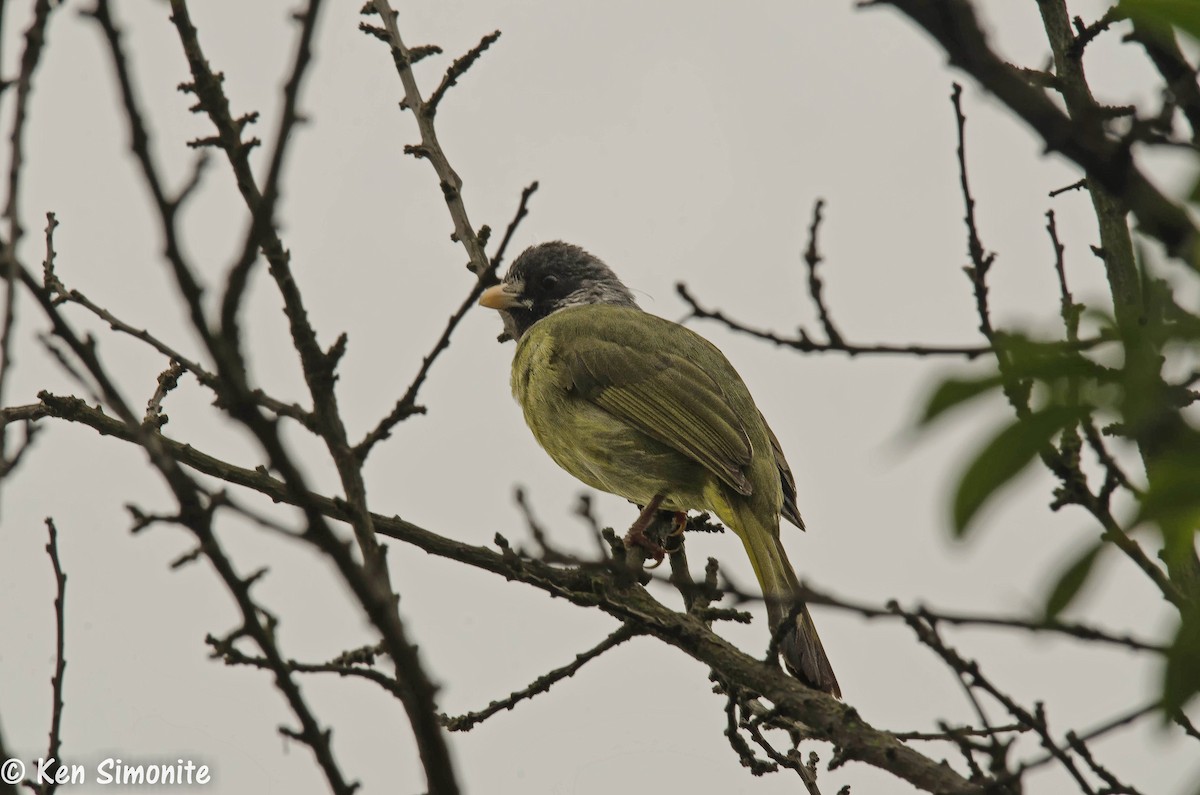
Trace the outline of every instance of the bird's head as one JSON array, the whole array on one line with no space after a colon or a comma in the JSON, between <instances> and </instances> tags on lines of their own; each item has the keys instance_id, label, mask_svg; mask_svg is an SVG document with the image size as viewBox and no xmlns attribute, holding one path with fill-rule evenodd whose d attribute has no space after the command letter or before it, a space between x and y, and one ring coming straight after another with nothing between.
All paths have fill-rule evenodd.
<instances>
[{"instance_id":1,"label":"bird's head","mask_svg":"<svg viewBox=\"0 0 1200 795\"><path fill-rule=\"evenodd\" d=\"M558 310L573 306L597 304L637 307L632 293L604 263L581 248L561 241L540 244L526 249L511 266L501 283L484 291L479 300L480 305L500 311L507 337L517 340L537 321Z\"/></svg>"}]
</instances>

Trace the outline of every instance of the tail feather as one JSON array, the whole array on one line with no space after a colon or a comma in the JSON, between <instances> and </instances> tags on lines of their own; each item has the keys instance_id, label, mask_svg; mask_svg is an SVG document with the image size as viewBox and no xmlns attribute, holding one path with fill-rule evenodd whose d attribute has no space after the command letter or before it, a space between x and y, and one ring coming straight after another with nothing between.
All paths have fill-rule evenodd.
<instances>
[{"instance_id":1,"label":"tail feather","mask_svg":"<svg viewBox=\"0 0 1200 795\"><path fill-rule=\"evenodd\" d=\"M794 625L785 630L780 643L780 650L788 670L807 685L841 698L840 688L807 607L800 598L798 580L778 536L778 528L765 527L747 507L736 511L738 521L734 528L742 540L757 576L767 607L769 622L773 633L794 614Z\"/></svg>"}]
</instances>

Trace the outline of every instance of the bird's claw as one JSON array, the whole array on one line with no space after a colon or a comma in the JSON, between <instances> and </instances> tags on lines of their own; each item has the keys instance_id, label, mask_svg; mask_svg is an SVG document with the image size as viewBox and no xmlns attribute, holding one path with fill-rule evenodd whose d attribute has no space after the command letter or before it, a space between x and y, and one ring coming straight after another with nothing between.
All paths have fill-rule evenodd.
<instances>
[{"instance_id":1,"label":"bird's claw","mask_svg":"<svg viewBox=\"0 0 1200 795\"><path fill-rule=\"evenodd\" d=\"M646 535L645 532L635 527L624 538L626 548L639 547L647 552L655 562L644 568L653 569L662 564L666 554L666 550Z\"/></svg>"}]
</instances>

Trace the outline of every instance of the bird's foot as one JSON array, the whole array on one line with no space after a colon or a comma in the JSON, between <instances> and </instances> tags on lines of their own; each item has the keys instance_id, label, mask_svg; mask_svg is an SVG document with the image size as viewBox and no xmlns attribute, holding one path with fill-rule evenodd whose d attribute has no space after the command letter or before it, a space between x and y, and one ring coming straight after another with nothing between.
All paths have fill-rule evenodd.
<instances>
[{"instance_id":1,"label":"bird's foot","mask_svg":"<svg viewBox=\"0 0 1200 795\"><path fill-rule=\"evenodd\" d=\"M651 523L664 499L664 495L658 494L653 497L647 505L643 507L637 519L633 524L625 537L624 542L627 550L638 546L656 561L647 568L655 568L662 563L666 553L664 548L646 535L645 531Z\"/></svg>"},{"instance_id":2,"label":"bird's foot","mask_svg":"<svg viewBox=\"0 0 1200 795\"><path fill-rule=\"evenodd\" d=\"M686 512L678 511L674 513L672 530L669 535L670 539L683 535L688 523L688 517Z\"/></svg>"},{"instance_id":3,"label":"bird's foot","mask_svg":"<svg viewBox=\"0 0 1200 795\"><path fill-rule=\"evenodd\" d=\"M662 563L666 554L666 550L652 539L645 534L644 530L635 524L623 539L627 550L636 547L643 549L655 562L645 567L651 569L657 568Z\"/></svg>"}]
</instances>

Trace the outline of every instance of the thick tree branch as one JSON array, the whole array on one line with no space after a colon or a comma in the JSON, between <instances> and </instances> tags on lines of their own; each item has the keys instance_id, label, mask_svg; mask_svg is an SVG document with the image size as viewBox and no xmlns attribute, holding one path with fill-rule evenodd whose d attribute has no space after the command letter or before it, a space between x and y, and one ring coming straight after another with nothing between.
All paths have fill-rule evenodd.
<instances>
[{"instance_id":1,"label":"thick tree branch","mask_svg":"<svg viewBox=\"0 0 1200 795\"><path fill-rule=\"evenodd\" d=\"M852 708L804 686L777 668L747 655L713 633L703 620L667 608L638 586L604 568L563 568L517 556L513 551L500 552L455 541L399 517L372 516L376 531L440 557L448 558L529 585L582 606L597 608L679 649L714 669L721 677L769 699L778 711L811 727L815 736L840 746L844 759L861 761L890 772L926 791L949 793L970 793L983 791L947 767L899 743L892 736L865 723ZM233 484L248 487L278 501L312 509L339 521L351 521L352 515L344 501L309 493L299 498L290 486L261 470L238 467L203 453L193 447L156 434L158 443L182 464ZM88 425L98 432L131 442L135 441L129 427L76 398L64 398L42 393L42 403L34 413Z\"/></svg>"},{"instance_id":2,"label":"thick tree branch","mask_svg":"<svg viewBox=\"0 0 1200 795\"><path fill-rule=\"evenodd\" d=\"M426 673L397 610L398 599L392 587L383 547L379 544L367 501L360 461L349 442L336 395L334 369L345 348L344 336L328 352L321 350L290 266L290 258L271 220L287 133L295 123L297 94L306 65L321 2L311 0L301 17L302 31L285 93L285 110L275 148L267 192L260 192L247 159L251 145L241 140L241 124L233 118L219 79L211 70L189 16L185 0L172 0L172 18L188 59L194 81L189 87L213 123L253 222L251 238L265 253L269 270L282 294L294 344L312 397L314 422L336 466L353 520L351 524L364 560L360 567L315 511L308 512L310 537L321 550L329 554L382 635L408 695L404 702L432 791L452 795L459 790L443 732L435 721L435 688ZM221 345L211 349L223 376L236 378L229 411L248 426L268 451L273 466L280 470L298 498L306 492L302 475L284 449L276 427L264 419L253 404L241 373L241 354ZM231 271L223 313L226 333L235 330L240 280L249 271L245 256Z\"/></svg>"},{"instance_id":3,"label":"thick tree branch","mask_svg":"<svg viewBox=\"0 0 1200 795\"><path fill-rule=\"evenodd\" d=\"M1113 301L1116 321L1124 336L1126 383L1125 419L1129 432L1138 445L1152 486L1161 474L1161 461L1176 454L1188 434L1188 426L1177 408L1166 399L1161 343L1145 332L1146 325L1158 323L1153 305L1142 289L1142 282L1126 217L1128 211L1122 196L1089 171L1089 190L1099 229L1102 255ZM1076 40L1070 26L1065 0L1038 0L1044 27L1054 55L1063 97L1073 122L1090 124L1097 108L1080 59L1071 57ZM1200 559L1189 541L1187 554L1167 556L1166 561L1172 583L1192 601L1200 604ZM1200 269L1200 250L1194 251L1192 265ZM1124 155L1132 167L1132 157L1125 150ZM1184 528L1190 539L1195 528Z\"/></svg>"}]
</instances>

